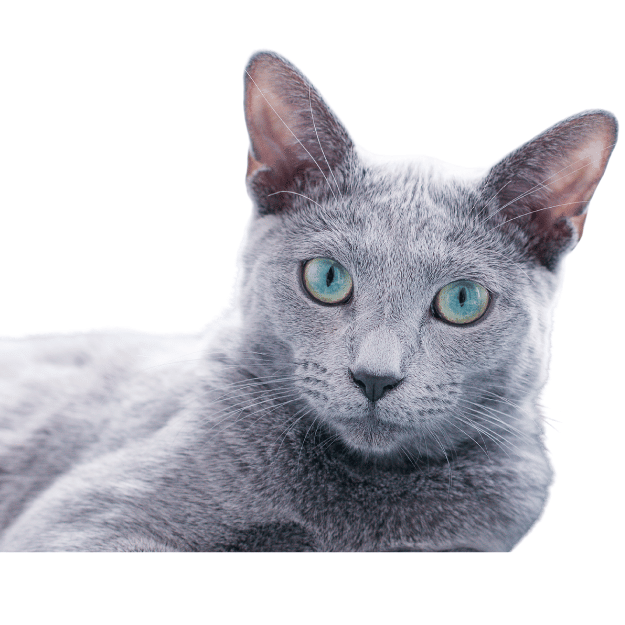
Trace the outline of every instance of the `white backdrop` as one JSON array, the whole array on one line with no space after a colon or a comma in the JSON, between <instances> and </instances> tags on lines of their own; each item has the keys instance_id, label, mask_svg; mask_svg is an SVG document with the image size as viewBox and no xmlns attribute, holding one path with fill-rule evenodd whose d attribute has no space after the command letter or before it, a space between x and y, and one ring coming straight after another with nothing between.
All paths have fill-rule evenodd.
<instances>
[{"instance_id":1,"label":"white backdrop","mask_svg":"<svg viewBox=\"0 0 625 625\"><path fill-rule=\"evenodd\" d=\"M600 0L582 5L560 2L386 2L374 4L250 2L219 6L205 2L4 2L0 12L0 337L124 327L151 332L192 332L200 330L229 300L237 254L251 206L244 187L247 141L242 110L242 71L252 51L274 49L294 62L319 89L359 145L379 154L426 154L458 165L486 167L558 120L587 108L606 108L625 120L620 19L613 12L614 3ZM619 458L625 412L621 398L624 287L620 281L624 219L622 194L623 146L618 146L593 200L582 241L567 261L566 278L555 321L551 378L542 400L554 428L547 427L556 478L544 517L517 549L518 557L561 561L563 576L584 568L606 577L617 547L622 558L622 466Z\"/></svg>"}]
</instances>

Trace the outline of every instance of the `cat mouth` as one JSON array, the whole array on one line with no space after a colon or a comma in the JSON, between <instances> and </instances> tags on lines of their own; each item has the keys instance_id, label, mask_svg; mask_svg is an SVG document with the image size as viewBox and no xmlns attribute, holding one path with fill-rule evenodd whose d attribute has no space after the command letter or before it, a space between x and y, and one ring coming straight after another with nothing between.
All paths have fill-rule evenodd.
<instances>
[{"instance_id":1,"label":"cat mouth","mask_svg":"<svg viewBox=\"0 0 625 625\"><path fill-rule=\"evenodd\" d=\"M335 425L339 431L345 443L360 450L375 451L388 451L395 448L400 440L407 434L407 428L395 422L389 421L381 417L375 406L370 406L360 418L356 417L343 418L336 421Z\"/></svg>"}]
</instances>

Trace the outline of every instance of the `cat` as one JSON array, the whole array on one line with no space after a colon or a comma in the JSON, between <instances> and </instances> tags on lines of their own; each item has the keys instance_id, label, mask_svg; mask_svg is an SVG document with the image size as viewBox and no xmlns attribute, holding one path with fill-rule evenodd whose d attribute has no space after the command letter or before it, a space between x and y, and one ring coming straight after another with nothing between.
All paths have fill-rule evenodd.
<instances>
[{"instance_id":1,"label":"cat","mask_svg":"<svg viewBox=\"0 0 625 625\"><path fill-rule=\"evenodd\" d=\"M250 59L244 78L244 110L250 141L246 181L254 209L243 253L236 305L203 337L156 337L130 333L40 337L2 341L0 431L0 549L9 551L510 551L541 516L553 474L543 445L543 420L536 403L547 376L551 319L562 259L580 240L589 201L604 172L618 133L616 120L608 111L587 111L561 121L480 174L424 159L380 160L355 147L345 129L308 80L289 62L273 52L259 52Z\"/></svg>"}]
</instances>

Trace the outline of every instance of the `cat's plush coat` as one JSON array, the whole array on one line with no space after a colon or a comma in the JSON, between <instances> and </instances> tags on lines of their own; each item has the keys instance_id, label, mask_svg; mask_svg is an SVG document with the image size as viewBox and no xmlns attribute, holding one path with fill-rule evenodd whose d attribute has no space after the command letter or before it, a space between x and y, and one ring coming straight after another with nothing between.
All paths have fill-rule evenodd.
<instances>
[{"instance_id":1,"label":"cat's plush coat","mask_svg":"<svg viewBox=\"0 0 625 625\"><path fill-rule=\"evenodd\" d=\"M250 61L245 76L245 111L250 140L247 183L255 207L243 255L237 305L204 339L105 334L75 337L46 337L2 342L0 430L0 548L4 550L510 550L541 515L552 476L542 441L542 419L535 402L546 379L551 318L561 259L580 239L589 201L605 169L616 138L616 119L605 111L589 111L564 120L509 155L484 175L466 174L427 160L381 162L356 149L346 131L305 77L279 55L258 52ZM459 326L442 319L432 303L439 290L457 280L473 280L489 290L490 303L483 317ZM304 263L316 258L330 258L346 268L354 283L350 298L329 306L312 298L301 280Z\"/></svg>"}]
</instances>

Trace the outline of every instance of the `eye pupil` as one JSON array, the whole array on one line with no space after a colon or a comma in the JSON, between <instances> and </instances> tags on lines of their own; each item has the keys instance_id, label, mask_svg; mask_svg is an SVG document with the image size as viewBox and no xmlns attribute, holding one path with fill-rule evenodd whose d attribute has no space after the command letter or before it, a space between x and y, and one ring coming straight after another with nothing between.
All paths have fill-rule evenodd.
<instances>
[{"instance_id":1,"label":"eye pupil","mask_svg":"<svg viewBox=\"0 0 625 625\"><path fill-rule=\"evenodd\" d=\"M327 273L326 280L326 286L329 287L333 281L335 276L334 268L335 267L331 266Z\"/></svg>"},{"instance_id":2,"label":"eye pupil","mask_svg":"<svg viewBox=\"0 0 625 625\"><path fill-rule=\"evenodd\" d=\"M315 258L306 262L302 270L303 285L308 293L316 300L325 304L344 304L350 299L353 287L353 281L348 271L339 263L330 258Z\"/></svg>"},{"instance_id":3,"label":"eye pupil","mask_svg":"<svg viewBox=\"0 0 625 625\"><path fill-rule=\"evenodd\" d=\"M465 303L467 298L466 288L462 287L460 290L458 299L459 299L460 306L464 306Z\"/></svg>"}]
</instances>

